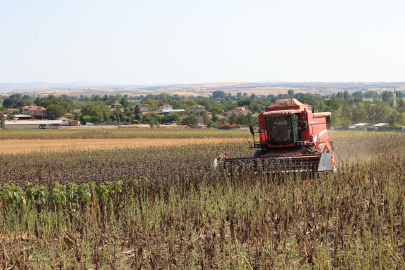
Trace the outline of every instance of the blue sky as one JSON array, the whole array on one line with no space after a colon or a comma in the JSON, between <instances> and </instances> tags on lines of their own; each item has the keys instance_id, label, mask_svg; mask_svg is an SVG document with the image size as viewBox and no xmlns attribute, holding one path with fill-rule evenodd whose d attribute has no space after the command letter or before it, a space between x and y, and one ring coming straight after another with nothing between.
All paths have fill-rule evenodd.
<instances>
[{"instance_id":1,"label":"blue sky","mask_svg":"<svg viewBox=\"0 0 405 270\"><path fill-rule=\"evenodd\" d=\"M343 0L315 0L299 1L295 0L205 1L152 0L104 1L77 0L45 1L2 0L0 4L0 83L43 82L57 83L83 81L112 83L151 84L221 82L255 82L267 80L296 82L387 81L405 81L405 1Z\"/></svg>"}]
</instances>

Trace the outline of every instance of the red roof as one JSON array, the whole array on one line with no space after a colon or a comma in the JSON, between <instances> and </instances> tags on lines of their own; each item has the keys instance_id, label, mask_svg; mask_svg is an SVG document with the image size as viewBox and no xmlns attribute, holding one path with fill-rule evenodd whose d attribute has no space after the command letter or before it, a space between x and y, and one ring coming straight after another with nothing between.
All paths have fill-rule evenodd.
<instances>
[{"instance_id":1,"label":"red roof","mask_svg":"<svg viewBox=\"0 0 405 270\"><path fill-rule=\"evenodd\" d=\"M37 107L39 106L32 106L34 107L30 107L32 108L28 110L30 111L39 110L43 111L47 109L43 107L39 108Z\"/></svg>"},{"instance_id":2,"label":"red roof","mask_svg":"<svg viewBox=\"0 0 405 270\"><path fill-rule=\"evenodd\" d=\"M233 125L230 125L230 127L235 128L240 128L240 125L235 124L231 124Z\"/></svg>"},{"instance_id":3,"label":"red roof","mask_svg":"<svg viewBox=\"0 0 405 270\"><path fill-rule=\"evenodd\" d=\"M198 108L203 109L207 108L205 106L196 104L196 105L189 106L190 109Z\"/></svg>"}]
</instances>

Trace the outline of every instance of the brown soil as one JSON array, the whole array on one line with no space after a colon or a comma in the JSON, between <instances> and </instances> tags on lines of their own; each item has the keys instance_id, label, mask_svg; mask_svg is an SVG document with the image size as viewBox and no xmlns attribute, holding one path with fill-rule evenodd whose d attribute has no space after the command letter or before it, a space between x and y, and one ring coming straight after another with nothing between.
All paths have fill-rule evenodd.
<instances>
[{"instance_id":1,"label":"brown soil","mask_svg":"<svg viewBox=\"0 0 405 270\"><path fill-rule=\"evenodd\" d=\"M247 141L246 138L219 139L215 138L200 139L190 138L185 139L85 139L63 140L0 140L0 153L15 153L32 152L55 151L94 149L103 149L119 147L131 147L175 145L197 143L207 143L233 141Z\"/></svg>"}]
</instances>

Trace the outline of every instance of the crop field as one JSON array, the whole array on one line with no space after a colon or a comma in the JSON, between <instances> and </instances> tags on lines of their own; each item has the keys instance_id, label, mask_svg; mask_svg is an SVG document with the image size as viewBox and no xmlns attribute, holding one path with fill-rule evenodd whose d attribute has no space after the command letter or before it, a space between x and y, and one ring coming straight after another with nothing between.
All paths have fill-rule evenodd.
<instances>
[{"instance_id":1,"label":"crop field","mask_svg":"<svg viewBox=\"0 0 405 270\"><path fill-rule=\"evenodd\" d=\"M92 130L86 129L81 130L71 129L22 130L0 130L0 140L52 140L75 139L121 139L144 138L164 139L201 138L214 138L216 137L221 138L225 137L229 138L240 137L251 137L249 130L232 130L210 129L173 128L167 129L153 129L149 128L139 129L124 128L120 129L96 129Z\"/></svg>"},{"instance_id":2,"label":"crop field","mask_svg":"<svg viewBox=\"0 0 405 270\"><path fill-rule=\"evenodd\" d=\"M152 138L112 139L68 139L46 140L0 140L0 153L7 154L38 152L66 151L79 150L93 150L117 148L142 147L147 147L154 146L165 147L171 145L203 144L206 144L243 141L247 142L250 138L240 137L231 137L233 138L225 137L224 138L218 137L195 138L191 137L186 137L177 139L173 138L161 139Z\"/></svg>"},{"instance_id":3,"label":"crop field","mask_svg":"<svg viewBox=\"0 0 405 270\"><path fill-rule=\"evenodd\" d=\"M222 152L231 157L253 156L253 152L242 142L213 143L151 147L16 154L1 154L0 188L0 268L5 269L270 269L370 269L405 269L405 168L405 135L390 133L359 133L347 134L331 133L339 164L337 173L311 174L270 174L260 166L256 174L248 165L213 169L211 160Z\"/></svg>"}]
</instances>

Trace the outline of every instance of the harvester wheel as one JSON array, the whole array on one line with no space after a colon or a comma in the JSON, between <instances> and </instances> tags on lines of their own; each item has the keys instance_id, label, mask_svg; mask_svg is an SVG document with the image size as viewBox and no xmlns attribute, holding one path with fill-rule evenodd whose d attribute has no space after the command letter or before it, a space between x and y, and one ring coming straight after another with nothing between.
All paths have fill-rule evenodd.
<instances>
[{"instance_id":1,"label":"harvester wheel","mask_svg":"<svg viewBox=\"0 0 405 270\"><path fill-rule=\"evenodd\" d=\"M318 154L318 153L317 149L313 146L309 146L311 147L306 147L305 154Z\"/></svg>"},{"instance_id":2,"label":"harvester wheel","mask_svg":"<svg viewBox=\"0 0 405 270\"><path fill-rule=\"evenodd\" d=\"M258 158L262 155L266 154L268 152L266 150L262 149L261 150L257 150L254 155L255 158Z\"/></svg>"}]
</instances>

